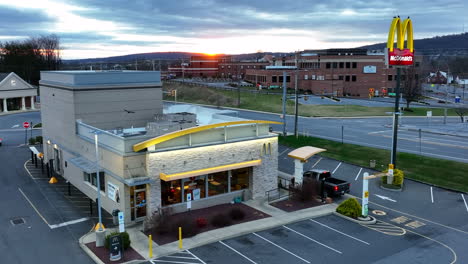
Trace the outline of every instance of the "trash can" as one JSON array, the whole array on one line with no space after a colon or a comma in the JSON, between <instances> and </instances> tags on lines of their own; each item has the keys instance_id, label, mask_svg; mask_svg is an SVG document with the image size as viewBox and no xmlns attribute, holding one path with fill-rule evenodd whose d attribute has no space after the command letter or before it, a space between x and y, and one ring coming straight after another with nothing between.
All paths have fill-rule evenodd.
<instances>
[{"instance_id":1,"label":"trash can","mask_svg":"<svg viewBox=\"0 0 468 264\"><path fill-rule=\"evenodd\" d=\"M375 168L376 164L376 160L370 160L370 168Z\"/></svg>"},{"instance_id":2,"label":"trash can","mask_svg":"<svg viewBox=\"0 0 468 264\"><path fill-rule=\"evenodd\" d=\"M113 219L113 223L114 225L118 225L119 223L118 217L118 213L121 211L117 209L114 209L112 212Z\"/></svg>"}]
</instances>

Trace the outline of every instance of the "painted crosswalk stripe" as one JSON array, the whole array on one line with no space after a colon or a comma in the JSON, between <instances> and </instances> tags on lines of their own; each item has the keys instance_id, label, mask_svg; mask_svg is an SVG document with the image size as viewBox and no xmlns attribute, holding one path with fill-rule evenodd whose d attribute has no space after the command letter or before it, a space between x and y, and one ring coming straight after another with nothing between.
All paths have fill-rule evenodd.
<instances>
[{"instance_id":1,"label":"painted crosswalk stripe","mask_svg":"<svg viewBox=\"0 0 468 264\"><path fill-rule=\"evenodd\" d=\"M199 258L194 254L188 250L186 250L188 253L198 260L203 264L206 264L204 261Z\"/></svg>"}]
</instances>

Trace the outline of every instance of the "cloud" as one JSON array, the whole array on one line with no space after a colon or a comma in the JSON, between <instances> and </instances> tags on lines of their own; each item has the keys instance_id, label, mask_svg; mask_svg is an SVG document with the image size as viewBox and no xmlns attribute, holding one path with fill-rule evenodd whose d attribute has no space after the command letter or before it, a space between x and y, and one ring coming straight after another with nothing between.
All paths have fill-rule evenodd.
<instances>
[{"instance_id":1,"label":"cloud","mask_svg":"<svg viewBox=\"0 0 468 264\"><path fill-rule=\"evenodd\" d=\"M462 15L453 15L458 10L466 10L468 4L464 0L406 1L402 0L394 1L329 0L321 1L295 0L287 3L282 0L179 0L173 1L135 0L130 3L126 0L101 1L97 0L27 0L14 2L5 0L0 0L0 15L9 15L6 25L0 25L0 38L51 33L56 33L60 36L65 47L64 57L85 57L91 47L95 47L107 55L113 51L117 54L125 53L135 53L143 50L156 51L184 51L233 53L238 52L254 52L259 49L265 50L290 51L297 49L325 48L338 46L349 47L385 41L388 28L392 17L399 14L403 17L410 15L413 20L416 38L457 33L461 31L463 22L468 22ZM81 53L72 53L72 50L81 50ZM12 11L10 15L4 10ZM17 27L15 21L22 25Z\"/></svg>"}]
</instances>

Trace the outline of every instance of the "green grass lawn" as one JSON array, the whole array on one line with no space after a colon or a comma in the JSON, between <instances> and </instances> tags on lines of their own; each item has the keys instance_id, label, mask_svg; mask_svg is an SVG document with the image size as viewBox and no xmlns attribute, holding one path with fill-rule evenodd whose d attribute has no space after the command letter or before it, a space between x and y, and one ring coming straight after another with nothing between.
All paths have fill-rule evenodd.
<instances>
[{"instance_id":1,"label":"green grass lawn","mask_svg":"<svg viewBox=\"0 0 468 264\"><path fill-rule=\"evenodd\" d=\"M218 90L210 88L195 86L183 86L183 84L165 84L165 89L178 89L178 101L182 102L224 106L227 107L237 107L238 94L237 90L230 91ZM311 117L350 117L373 116L391 116L386 112L392 112L394 107L368 107L356 105L299 105L299 115ZM238 108L276 113L282 113L282 96L274 94L264 94L266 93L257 94L242 92L240 94L240 107ZM426 111L431 110L434 116L443 116L444 112L443 109L435 108L411 108L412 112L405 111L403 116L426 116ZM286 108L287 114L294 114L294 102L288 99ZM448 110L448 115L456 115L452 108ZM163 97L168 100L173 100L173 97ZM326 98L322 100L331 100Z\"/></svg>"},{"instance_id":2,"label":"green grass lawn","mask_svg":"<svg viewBox=\"0 0 468 264\"><path fill-rule=\"evenodd\" d=\"M460 191L468 192L468 164L405 153L397 153L397 168L403 170L406 178L417 180L438 186ZM373 148L338 142L312 137L301 136L297 139L293 136L279 136L279 143L291 147L296 148L304 146L312 146L327 149L327 151L320 154L320 155L360 166L369 167L370 160L376 160L376 170L384 171L390 162L390 151L381 149Z\"/></svg>"}]
</instances>

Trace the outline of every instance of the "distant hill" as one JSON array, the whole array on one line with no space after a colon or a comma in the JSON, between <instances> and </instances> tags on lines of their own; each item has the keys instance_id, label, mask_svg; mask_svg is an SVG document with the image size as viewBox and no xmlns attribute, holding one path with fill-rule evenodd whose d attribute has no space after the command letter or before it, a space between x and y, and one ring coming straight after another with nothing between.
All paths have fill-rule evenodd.
<instances>
[{"instance_id":1,"label":"distant hill","mask_svg":"<svg viewBox=\"0 0 468 264\"><path fill-rule=\"evenodd\" d=\"M152 53L147 53L131 54L127 55L117 56L102 58L88 58L84 59L62 60L66 64L75 64L79 63L84 64L115 63L131 63L137 60L154 60L175 61L183 59L187 61L191 56L200 55L204 55L201 53L179 52L154 52ZM254 53L240 54L230 55L236 60L254 60L262 57L266 55L272 55L278 57L289 55L289 53L271 52L262 52L260 53Z\"/></svg>"},{"instance_id":2,"label":"distant hill","mask_svg":"<svg viewBox=\"0 0 468 264\"><path fill-rule=\"evenodd\" d=\"M468 55L468 33L462 33L460 34L455 34L451 35L439 36L428 38L414 40L414 46L417 53L421 53L427 55L442 55L446 54L455 55ZM359 47L371 50L381 50L386 47L386 43L380 43Z\"/></svg>"}]
</instances>

